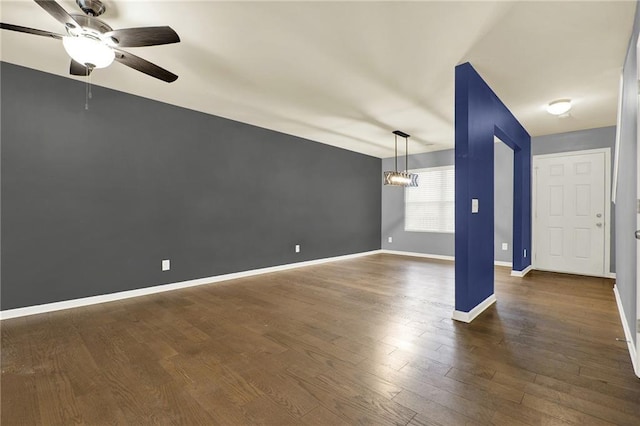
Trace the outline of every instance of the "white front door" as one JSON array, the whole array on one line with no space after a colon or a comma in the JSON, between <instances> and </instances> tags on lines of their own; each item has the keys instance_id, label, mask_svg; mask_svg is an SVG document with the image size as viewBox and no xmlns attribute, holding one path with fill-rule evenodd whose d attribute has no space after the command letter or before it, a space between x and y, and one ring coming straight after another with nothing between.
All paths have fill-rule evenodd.
<instances>
[{"instance_id":1,"label":"white front door","mask_svg":"<svg viewBox=\"0 0 640 426\"><path fill-rule=\"evenodd\" d=\"M606 208L607 154L602 150L576 152L553 155L535 156L533 161L534 171L534 265L536 269L585 275L606 276L605 270L606 236L605 231L608 227L608 212Z\"/></svg>"}]
</instances>

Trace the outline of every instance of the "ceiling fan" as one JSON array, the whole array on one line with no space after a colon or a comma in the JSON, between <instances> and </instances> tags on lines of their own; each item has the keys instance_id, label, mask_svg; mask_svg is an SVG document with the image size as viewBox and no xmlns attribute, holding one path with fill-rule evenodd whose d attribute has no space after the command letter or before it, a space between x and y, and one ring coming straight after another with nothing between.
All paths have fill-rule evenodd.
<instances>
[{"instance_id":1,"label":"ceiling fan","mask_svg":"<svg viewBox=\"0 0 640 426\"><path fill-rule=\"evenodd\" d=\"M84 14L69 14L54 0L33 0L54 18L65 26L66 35L5 23L0 23L0 28L20 32L58 39L62 40L65 49L71 58L70 75L88 76L93 69L107 67L114 61L166 82L174 82L179 76L148 61L120 49L126 47L139 47L160 45L181 42L178 35L170 26L143 27L114 30L106 23L96 17L104 13L106 9L102 2L98 0L75 0Z\"/></svg>"}]
</instances>

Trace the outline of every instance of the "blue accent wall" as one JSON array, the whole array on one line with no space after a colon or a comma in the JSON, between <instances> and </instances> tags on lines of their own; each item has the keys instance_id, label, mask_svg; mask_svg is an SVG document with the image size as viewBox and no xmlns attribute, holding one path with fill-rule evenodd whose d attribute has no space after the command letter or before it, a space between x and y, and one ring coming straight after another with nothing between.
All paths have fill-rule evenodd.
<instances>
[{"instance_id":1,"label":"blue accent wall","mask_svg":"<svg viewBox=\"0 0 640 426\"><path fill-rule=\"evenodd\" d=\"M476 71L469 62L456 66L455 75L455 177L456 181L455 216L455 310L467 313L494 293L494 135L514 150L513 269L520 271L530 266L531 238L531 137ZM471 213L472 199L479 199L478 213Z\"/></svg>"}]
</instances>

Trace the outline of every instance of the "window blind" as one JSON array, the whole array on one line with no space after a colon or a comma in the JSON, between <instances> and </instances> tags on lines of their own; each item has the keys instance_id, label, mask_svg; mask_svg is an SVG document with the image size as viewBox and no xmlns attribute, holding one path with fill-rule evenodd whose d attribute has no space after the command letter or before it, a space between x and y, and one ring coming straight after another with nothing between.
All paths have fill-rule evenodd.
<instances>
[{"instance_id":1,"label":"window blind","mask_svg":"<svg viewBox=\"0 0 640 426\"><path fill-rule=\"evenodd\" d=\"M405 231L422 232L448 232L453 233L455 228L454 197L454 165L441 167L415 170L411 171L418 174L418 187L405 187Z\"/></svg>"}]
</instances>

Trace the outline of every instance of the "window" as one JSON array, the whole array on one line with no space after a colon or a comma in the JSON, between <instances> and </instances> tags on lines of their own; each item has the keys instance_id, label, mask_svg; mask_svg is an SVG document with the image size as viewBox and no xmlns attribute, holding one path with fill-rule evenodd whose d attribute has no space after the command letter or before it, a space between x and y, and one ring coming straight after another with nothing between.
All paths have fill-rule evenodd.
<instances>
[{"instance_id":1,"label":"window","mask_svg":"<svg viewBox=\"0 0 640 426\"><path fill-rule=\"evenodd\" d=\"M405 187L405 231L422 232L443 232L454 233L454 166L432 168L415 170L411 172L418 174L419 187Z\"/></svg>"}]
</instances>

